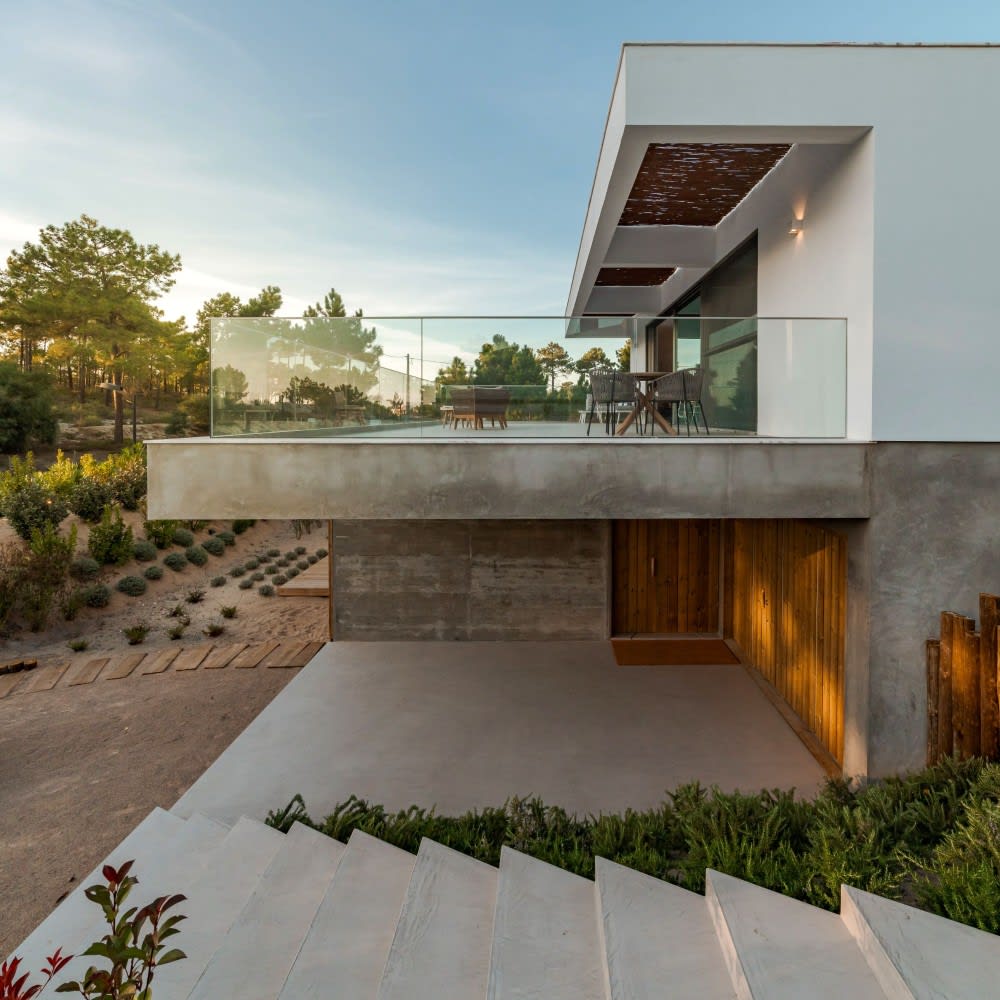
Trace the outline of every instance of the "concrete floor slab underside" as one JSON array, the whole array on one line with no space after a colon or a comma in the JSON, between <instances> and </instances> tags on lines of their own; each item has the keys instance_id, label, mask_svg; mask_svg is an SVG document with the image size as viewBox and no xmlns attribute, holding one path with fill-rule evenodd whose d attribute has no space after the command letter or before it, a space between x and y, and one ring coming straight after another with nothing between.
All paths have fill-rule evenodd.
<instances>
[{"instance_id":1,"label":"concrete floor slab underside","mask_svg":"<svg viewBox=\"0 0 1000 1000\"><path fill-rule=\"evenodd\" d=\"M582 814L653 807L680 784L695 780L724 789L796 788L802 795L812 795L823 782L824 772L741 666L617 667L608 642L342 642L328 644L234 742L176 804L173 811L186 818L196 811L231 823L244 814L260 818L301 792L312 816L319 817L353 794L396 810L416 803L449 814L503 803L510 795L533 796Z\"/></svg>"}]
</instances>

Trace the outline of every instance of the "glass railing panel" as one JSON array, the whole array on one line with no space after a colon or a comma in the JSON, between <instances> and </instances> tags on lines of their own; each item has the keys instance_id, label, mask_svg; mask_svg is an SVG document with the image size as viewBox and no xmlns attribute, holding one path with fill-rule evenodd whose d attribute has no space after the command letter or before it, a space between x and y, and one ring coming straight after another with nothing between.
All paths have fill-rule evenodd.
<instances>
[{"instance_id":1,"label":"glass railing panel","mask_svg":"<svg viewBox=\"0 0 1000 1000\"><path fill-rule=\"evenodd\" d=\"M585 438L603 437L605 417L614 426L633 408L631 390L611 407L594 405L589 373L598 368L642 370L645 366L644 338L647 327L662 325L662 317L429 317L419 318L301 317L217 319L212 324L212 433L216 436L339 436L449 438L475 436ZM846 426L846 320L683 316L674 319L676 368L702 370L701 404L711 432L716 435L808 438L844 437ZM654 408L686 437L688 408L661 402ZM649 432L650 419L634 422L628 433Z\"/></svg>"}]
</instances>

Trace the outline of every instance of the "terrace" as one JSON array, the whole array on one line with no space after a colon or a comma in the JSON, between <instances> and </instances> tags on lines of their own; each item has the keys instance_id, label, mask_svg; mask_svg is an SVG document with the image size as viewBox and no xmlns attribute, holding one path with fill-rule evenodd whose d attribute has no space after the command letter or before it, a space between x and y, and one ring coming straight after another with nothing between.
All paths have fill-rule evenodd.
<instances>
[{"instance_id":1,"label":"terrace","mask_svg":"<svg viewBox=\"0 0 1000 1000\"><path fill-rule=\"evenodd\" d=\"M600 317L226 318L212 321L212 437L470 440L501 441L526 438L600 442L643 439L666 442L698 435L730 439L843 439L846 435L847 323L835 318L604 316ZM668 337L671 366L645 372L637 360L641 343L654 334L661 348ZM656 380L674 370L688 373L686 401L668 400ZM614 398L592 383L593 373L614 373ZM700 370L705 375L696 389L691 374Z\"/></svg>"}]
</instances>

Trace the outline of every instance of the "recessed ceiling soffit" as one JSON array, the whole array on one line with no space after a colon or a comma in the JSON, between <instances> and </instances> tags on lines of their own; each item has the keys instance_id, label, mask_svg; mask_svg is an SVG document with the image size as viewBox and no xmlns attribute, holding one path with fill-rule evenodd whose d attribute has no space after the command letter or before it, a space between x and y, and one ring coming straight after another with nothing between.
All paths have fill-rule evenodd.
<instances>
[{"instance_id":1,"label":"recessed ceiling soffit","mask_svg":"<svg viewBox=\"0 0 1000 1000\"><path fill-rule=\"evenodd\" d=\"M784 144L658 144L649 144L640 166L619 223L623 226L655 225L716 226L774 168L791 147Z\"/></svg>"}]
</instances>

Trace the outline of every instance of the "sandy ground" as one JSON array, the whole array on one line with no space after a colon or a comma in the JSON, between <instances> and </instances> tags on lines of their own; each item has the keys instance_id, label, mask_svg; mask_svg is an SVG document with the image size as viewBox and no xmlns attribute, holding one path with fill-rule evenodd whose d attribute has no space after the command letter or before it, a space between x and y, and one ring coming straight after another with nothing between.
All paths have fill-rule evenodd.
<instances>
[{"instance_id":1,"label":"sandy ground","mask_svg":"<svg viewBox=\"0 0 1000 1000\"><path fill-rule=\"evenodd\" d=\"M0 701L0 958L4 957L154 806L170 807L298 671L263 669L171 672L12 696ZM150 582L145 596L133 599L116 592L108 609L83 611L75 622L65 623L56 612L51 629L36 636L26 632L0 644L0 659L30 655L39 658L41 671L54 662L116 652L213 641L261 641L281 637L324 640L327 636L326 598L263 598L254 590L240 591L233 577L221 588L211 588L208 581L255 553L274 547L286 552L301 543L311 552L325 545L325 533L315 531L297 541L287 522L260 522L204 567L189 566L179 574L166 569L163 580ZM180 602L192 621L181 643L172 642L165 631L176 621L165 613ZM235 605L239 611L218 640L211 640L200 633L207 623L220 621L219 606ZM120 629L144 621L152 630L143 645L130 648ZM134 564L106 575L108 585L127 573L141 573L144 564ZM91 643L84 653L71 653L66 641L79 636ZM192 605L183 600L194 587L205 590L204 602Z\"/></svg>"}]
</instances>

